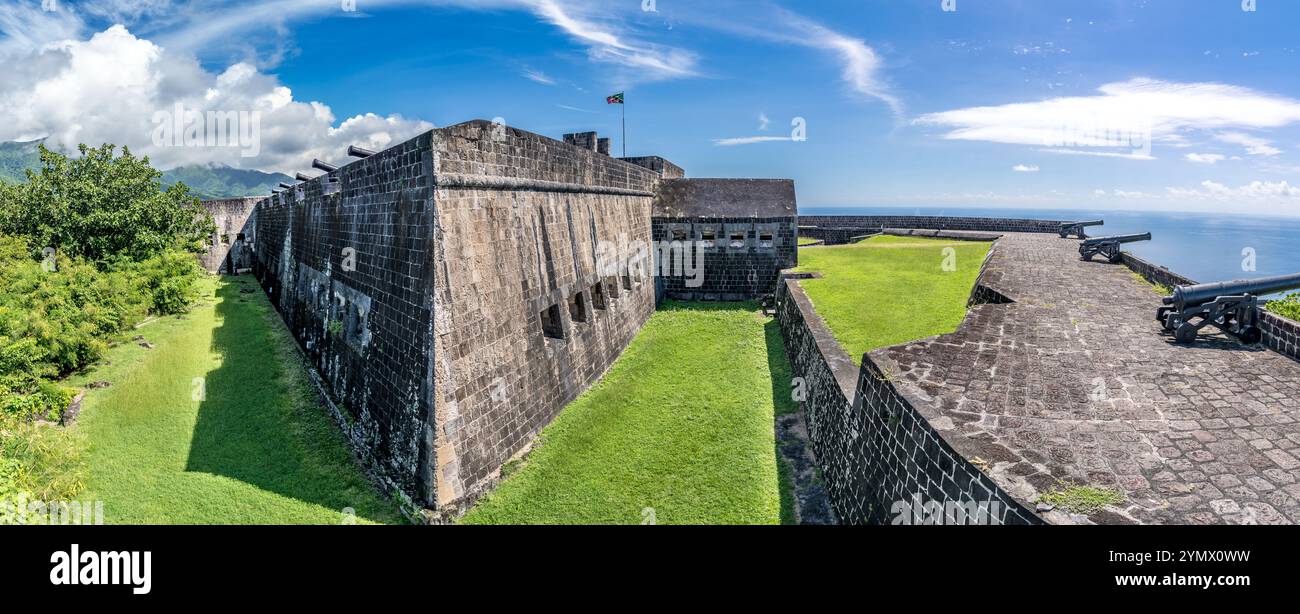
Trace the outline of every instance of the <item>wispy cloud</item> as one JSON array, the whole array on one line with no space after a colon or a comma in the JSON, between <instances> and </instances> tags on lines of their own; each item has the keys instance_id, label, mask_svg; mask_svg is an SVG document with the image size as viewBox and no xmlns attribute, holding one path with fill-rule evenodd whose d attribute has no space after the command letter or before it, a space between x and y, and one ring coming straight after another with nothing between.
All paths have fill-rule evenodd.
<instances>
[{"instance_id":1,"label":"wispy cloud","mask_svg":"<svg viewBox=\"0 0 1300 614\"><path fill-rule=\"evenodd\" d=\"M1029 173L1036 173L1040 171L1040 167L1036 165L1018 164L1011 168L1014 172Z\"/></svg>"},{"instance_id":2,"label":"wispy cloud","mask_svg":"<svg viewBox=\"0 0 1300 614\"><path fill-rule=\"evenodd\" d=\"M1053 98L1041 101L959 109L923 115L914 121L916 125L948 128L942 138L949 139L1050 147L1062 145L1062 136L1081 137L1075 149L1100 145L1086 142L1092 135L1112 131L1147 132L1147 138L1156 142L1188 130L1210 131L1228 128L1276 128L1300 121L1300 101L1243 87L1218 83L1178 83L1143 78L1103 85L1098 95ZM1143 153L1111 155L1143 160L1152 157ZM1266 155L1266 149L1256 148L1260 155Z\"/></svg>"},{"instance_id":3,"label":"wispy cloud","mask_svg":"<svg viewBox=\"0 0 1300 614\"><path fill-rule=\"evenodd\" d=\"M544 85L553 86L557 84L555 80L548 76L543 72L526 68L521 74L524 78Z\"/></svg>"},{"instance_id":4,"label":"wispy cloud","mask_svg":"<svg viewBox=\"0 0 1300 614\"><path fill-rule=\"evenodd\" d=\"M1212 165L1217 163L1226 159L1225 155L1217 154L1189 153L1185 155L1185 159L1192 162Z\"/></svg>"},{"instance_id":5,"label":"wispy cloud","mask_svg":"<svg viewBox=\"0 0 1300 614\"><path fill-rule=\"evenodd\" d=\"M776 142L793 142L793 137L755 136L750 137L745 137L714 139L715 146L734 146Z\"/></svg>"},{"instance_id":6,"label":"wispy cloud","mask_svg":"<svg viewBox=\"0 0 1300 614\"><path fill-rule=\"evenodd\" d=\"M770 118L765 114L767 113L760 112L758 117L759 123L758 130L762 131L766 131L769 127L771 122Z\"/></svg>"},{"instance_id":7,"label":"wispy cloud","mask_svg":"<svg viewBox=\"0 0 1300 614\"><path fill-rule=\"evenodd\" d=\"M1221 142L1239 145L1245 148L1248 154L1256 156L1261 156L1268 157L1280 155L1283 151L1273 146L1272 141L1262 138L1238 132L1228 132L1215 135L1215 139Z\"/></svg>"}]
</instances>

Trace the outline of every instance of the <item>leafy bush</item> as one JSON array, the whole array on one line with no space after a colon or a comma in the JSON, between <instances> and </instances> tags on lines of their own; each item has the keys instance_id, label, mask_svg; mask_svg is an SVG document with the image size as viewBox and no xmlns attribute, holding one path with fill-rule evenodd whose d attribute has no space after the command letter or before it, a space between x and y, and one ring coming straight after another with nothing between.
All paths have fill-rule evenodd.
<instances>
[{"instance_id":1,"label":"leafy bush","mask_svg":"<svg viewBox=\"0 0 1300 614\"><path fill-rule=\"evenodd\" d=\"M201 271L192 255L176 250L165 251L139 263L122 259L103 271L77 258L56 262L52 270L28 257L27 243L21 239L0 235L0 416L57 420L72 398L70 392L50 382L98 360L114 336L130 328L148 313L171 314L185 311L195 298L195 284Z\"/></svg>"},{"instance_id":2,"label":"leafy bush","mask_svg":"<svg viewBox=\"0 0 1300 614\"><path fill-rule=\"evenodd\" d=\"M70 158L40 146L41 170L27 173L27 183L11 185L0 183L0 233L28 238L35 255L47 248L54 248L58 253L99 263L122 256L138 263L171 249L196 252L201 250L203 240L216 232L211 217L183 183L162 190L162 173L150 167L148 158L135 158L126 147L115 157L115 146L106 144L97 148L79 147L80 157Z\"/></svg>"},{"instance_id":3,"label":"leafy bush","mask_svg":"<svg viewBox=\"0 0 1300 614\"><path fill-rule=\"evenodd\" d=\"M1267 303L1266 308L1268 311L1293 321L1300 322L1300 293L1293 293L1281 300L1273 301Z\"/></svg>"}]
</instances>

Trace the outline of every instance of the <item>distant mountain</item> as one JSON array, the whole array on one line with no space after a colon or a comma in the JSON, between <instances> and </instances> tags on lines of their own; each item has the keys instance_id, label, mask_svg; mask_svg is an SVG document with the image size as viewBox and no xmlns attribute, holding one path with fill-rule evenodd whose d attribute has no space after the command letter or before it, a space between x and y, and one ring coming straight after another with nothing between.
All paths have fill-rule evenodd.
<instances>
[{"instance_id":1,"label":"distant mountain","mask_svg":"<svg viewBox=\"0 0 1300 614\"><path fill-rule=\"evenodd\" d=\"M163 172L162 182L165 188L181 181L191 188L191 193L202 199L208 199L263 195L268 194L282 182L293 183L294 179L282 173L267 173L262 171L237 169L218 164L182 166ZM25 142L0 142L0 180L23 183L26 179L24 171L40 169L39 146L42 140Z\"/></svg>"},{"instance_id":2,"label":"distant mountain","mask_svg":"<svg viewBox=\"0 0 1300 614\"><path fill-rule=\"evenodd\" d=\"M210 164L185 166L163 172L163 185L168 186L181 182L188 186L192 193L203 199L228 198L234 197L267 195L282 182L295 183L292 177L279 173L267 173L262 171L237 169L222 165Z\"/></svg>"},{"instance_id":3,"label":"distant mountain","mask_svg":"<svg viewBox=\"0 0 1300 614\"><path fill-rule=\"evenodd\" d=\"M40 167L40 160L38 147L42 140L25 142L0 142L0 179L12 182L24 182L26 178L24 171L30 169L34 170Z\"/></svg>"}]
</instances>

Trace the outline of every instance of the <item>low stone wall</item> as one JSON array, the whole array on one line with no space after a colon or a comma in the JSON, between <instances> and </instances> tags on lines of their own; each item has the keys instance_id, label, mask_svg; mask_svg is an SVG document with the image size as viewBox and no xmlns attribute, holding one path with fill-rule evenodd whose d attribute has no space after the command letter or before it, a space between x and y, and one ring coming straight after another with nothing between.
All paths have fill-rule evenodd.
<instances>
[{"instance_id":1,"label":"low stone wall","mask_svg":"<svg viewBox=\"0 0 1300 614\"><path fill-rule=\"evenodd\" d=\"M1136 273L1151 283L1171 288L1180 285L1194 285L1198 282L1173 272L1165 267L1159 266L1142 259L1128 252L1123 252L1123 263Z\"/></svg>"},{"instance_id":2,"label":"low stone wall","mask_svg":"<svg viewBox=\"0 0 1300 614\"><path fill-rule=\"evenodd\" d=\"M1294 359L1300 360L1300 323L1288 319L1264 310L1261 314L1260 325L1264 335L1264 344L1272 350Z\"/></svg>"},{"instance_id":3,"label":"low stone wall","mask_svg":"<svg viewBox=\"0 0 1300 614\"><path fill-rule=\"evenodd\" d=\"M832 245L847 243L851 237L877 232L889 228L970 231L1003 233L1010 232L1058 233L1062 221L1022 219L940 216L846 216L820 215L820 216L800 216L800 234L823 240Z\"/></svg>"},{"instance_id":4,"label":"low stone wall","mask_svg":"<svg viewBox=\"0 0 1300 614\"><path fill-rule=\"evenodd\" d=\"M796 390L804 393L801 405L808 421L809 437L840 521L849 524L1042 524L1041 519L1009 496L940 436L925 417L902 397L884 372L867 355L860 370L838 344L795 279L783 279L777 290L777 314L796 381Z\"/></svg>"},{"instance_id":5,"label":"low stone wall","mask_svg":"<svg viewBox=\"0 0 1300 614\"><path fill-rule=\"evenodd\" d=\"M1260 327L1263 333L1263 345L1281 354L1300 361L1300 324L1271 312L1260 310ZM1124 264L1149 282L1170 288L1182 285L1196 285L1198 282L1140 258L1128 252L1124 252Z\"/></svg>"}]
</instances>

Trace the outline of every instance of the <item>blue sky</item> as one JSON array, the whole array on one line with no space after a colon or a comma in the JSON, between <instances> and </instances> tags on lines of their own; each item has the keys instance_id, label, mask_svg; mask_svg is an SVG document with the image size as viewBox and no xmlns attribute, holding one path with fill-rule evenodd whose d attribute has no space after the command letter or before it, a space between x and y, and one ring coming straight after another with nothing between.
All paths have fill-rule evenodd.
<instances>
[{"instance_id":1,"label":"blue sky","mask_svg":"<svg viewBox=\"0 0 1300 614\"><path fill-rule=\"evenodd\" d=\"M154 0L58 1L55 11L43 11L40 0L10 0L0 11L0 57L19 69L0 84L0 140L52 137L63 142L109 140L147 152L161 165L209 162L287 171L304 170L312 157L336 159L349 141L378 148L432 126L500 117L513 126L559 138L563 132L592 129L619 140L619 109L603 104L606 94L627 90L628 154L662 154L697 176L795 178L802 206L940 206L1221 210L1300 215L1300 35L1300 2L1256 0L1251 11L1239 0L1101 0L1086 2L987 0L934 0L355 0L283 0L257 2ZM261 151L252 157L209 148L160 148L150 140L151 117L179 101L194 108L263 108ZM796 119L806 125L806 140L790 140ZM121 69L121 83L104 75Z\"/></svg>"}]
</instances>

